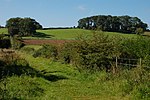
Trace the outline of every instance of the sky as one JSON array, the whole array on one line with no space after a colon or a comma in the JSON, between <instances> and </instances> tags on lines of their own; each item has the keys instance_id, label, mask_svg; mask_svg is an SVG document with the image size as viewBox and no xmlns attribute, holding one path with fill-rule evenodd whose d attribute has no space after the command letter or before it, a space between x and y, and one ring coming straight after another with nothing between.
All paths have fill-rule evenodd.
<instances>
[{"instance_id":1,"label":"sky","mask_svg":"<svg viewBox=\"0 0 150 100\"><path fill-rule=\"evenodd\" d=\"M127 15L140 18L143 22L147 23L150 28L150 0L0 0L0 25L5 26L6 22L9 18L20 17L24 18L25 17L29 17L34 19L38 22L44 27L70 27L77 26L78 24L78 20L82 18L97 15L109 15L118 16Z\"/></svg>"}]
</instances>

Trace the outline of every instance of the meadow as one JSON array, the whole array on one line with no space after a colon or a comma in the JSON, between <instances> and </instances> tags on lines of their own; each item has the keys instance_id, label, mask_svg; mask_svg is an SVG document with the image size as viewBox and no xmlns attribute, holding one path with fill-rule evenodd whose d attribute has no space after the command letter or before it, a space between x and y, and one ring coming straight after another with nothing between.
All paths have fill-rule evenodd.
<instances>
[{"instance_id":1,"label":"meadow","mask_svg":"<svg viewBox=\"0 0 150 100\"><path fill-rule=\"evenodd\" d=\"M11 57L13 61L17 61L15 59L21 58L22 60L14 63L19 65L15 66L11 66L16 68L12 70L15 72L9 76L10 70L0 81L0 98L8 100L11 99L24 100L28 99L33 100L148 100L150 97L150 91L149 86L150 86L147 72L142 70L139 68L134 68L131 70L124 70L114 74L112 73L108 73L105 71L97 71L93 73L89 73L87 70L81 72L74 66L71 64L66 64L55 60L50 58L49 59L41 57L33 57L32 55L38 50L43 47L40 45L27 45L22 48L16 51L17 56ZM92 36L94 32L89 30L75 29L58 29L56 30L37 30L38 34L34 37L22 37L25 39L36 39L69 40L74 40L81 36L88 37ZM106 34L110 36L110 37L115 36L115 37L119 36L127 38L135 37L138 35L132 34L127 34L112 32L103 32ZM0 29L0 33L8 31L5 29ZM18 74L18 71L24 72L22 74ZM6 60L8 64L12 60ZM96 33L100 33L97 30ZM19 69L20 67L21 65L21 69Z\"/></svg>"},{"instance_id":2,"label":"meadow","mask_svg":"<svg viewBox=\"0 0 150 100\"><path fill-rule=\"evenodd\" d=\"M48 30L39 30L35 31L37 32L35 35L31 37L32 36L27 37L23 37L23 39L44 39L59 40L76 40L77 38L81 36L88 37L92 36L92 34L96 32L97 33L101 33L101 31L86 30L82 29L52 29ZM106 35L113 36L123 36L121 37L130 38L135 37L138 35L132 34L121 33L115 32L102 32L106 34ZM4 33L8 34L8 30L5 28L0 28L0 34ZM148 34L148 32L147 32L144 34Z\"/></svg>"}]
</instances>

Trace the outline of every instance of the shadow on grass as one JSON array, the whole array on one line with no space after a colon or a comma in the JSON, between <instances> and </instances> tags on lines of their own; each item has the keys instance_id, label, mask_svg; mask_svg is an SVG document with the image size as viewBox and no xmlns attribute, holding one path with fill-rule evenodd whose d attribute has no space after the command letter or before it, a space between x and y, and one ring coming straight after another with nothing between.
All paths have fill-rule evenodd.
<instances>
[{"instance_id":1,"label":"shadow on grass","mask_svg":"<svg viewBox=\"0 0 150 100\"><path fill-rule=\"evenodd\" d=\"M50 35L40 32L36 32L35 35L34 33L32 37L45 38L50 38L54 37L54 35Z\"/></svg>"},{"instance_id":2,"label":"shadow on grass","mask_svg":"<svg viewBox=\"0 0 150 100\"><path fill-rule=\"evenodd\" d=\"M40 71L37 71L37 70L29 66L29 64L25 61L27 60L20 60L19 62L15 62L9 65L8 66L5 62L1 61L0 62L0 79L8 77L15 75L19 76L24 75L30 76L32 77L36 77L34 76L39 77L41 77L49 81L54 82L58 81L59 80L68 79L68 78L62 75L54 75L50 74L46 75L47 74Z\"/></svg>"}]
</instances>

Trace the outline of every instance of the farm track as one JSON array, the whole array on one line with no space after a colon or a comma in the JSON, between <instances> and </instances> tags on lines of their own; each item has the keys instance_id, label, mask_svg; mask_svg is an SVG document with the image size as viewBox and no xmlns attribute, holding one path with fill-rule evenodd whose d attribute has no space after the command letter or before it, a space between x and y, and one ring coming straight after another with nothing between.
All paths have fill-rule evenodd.
<instances>
[{"instance_id":1,"label":"farm track","mask_svg":"<svg viewBox=\"0 0 150 100\"><path fill-rule=\"evenodd\" d=\"M68 42L72 42L76 40L22 40L22 42L26 45L38 45L49 44L53 44L60 45Z\"/></svg>"}]
</instances>

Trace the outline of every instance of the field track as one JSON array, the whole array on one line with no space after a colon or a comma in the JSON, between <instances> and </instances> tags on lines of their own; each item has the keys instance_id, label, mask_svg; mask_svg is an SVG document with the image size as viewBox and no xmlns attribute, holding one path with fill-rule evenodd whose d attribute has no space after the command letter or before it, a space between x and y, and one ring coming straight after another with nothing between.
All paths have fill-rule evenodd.
<instances>
[{"instance_id":1,"label":"field track","mask_svg":"<svg viewBox=\"0 0 150 100\"><path fill-rule=\"evenodd\" d=\"M22 42L26 45L37 45L50 44L55 44L59 45L63 44L67 42L73 42L73 40L22 40Z\"/></svg>"}]
</instances>

